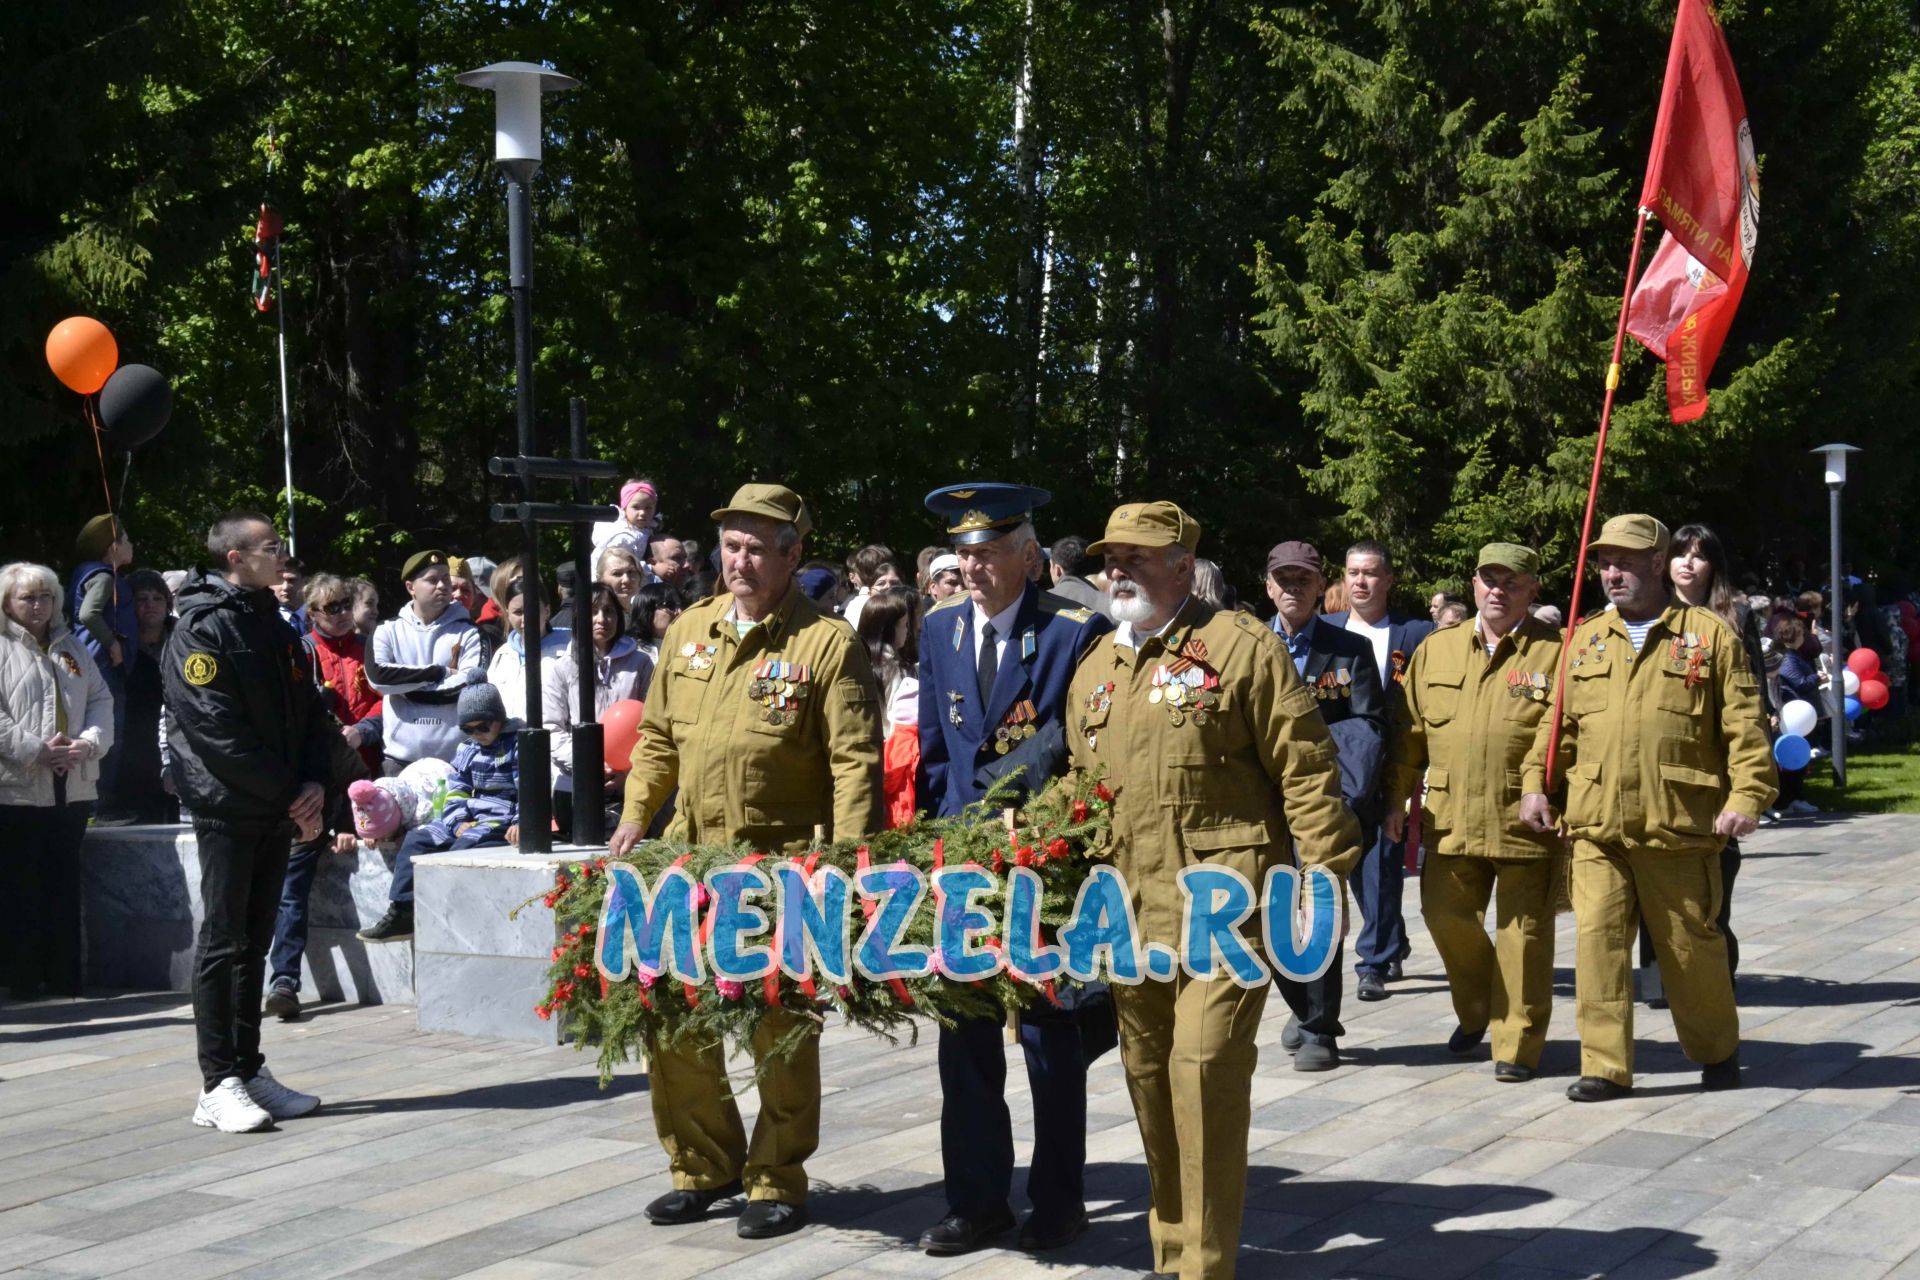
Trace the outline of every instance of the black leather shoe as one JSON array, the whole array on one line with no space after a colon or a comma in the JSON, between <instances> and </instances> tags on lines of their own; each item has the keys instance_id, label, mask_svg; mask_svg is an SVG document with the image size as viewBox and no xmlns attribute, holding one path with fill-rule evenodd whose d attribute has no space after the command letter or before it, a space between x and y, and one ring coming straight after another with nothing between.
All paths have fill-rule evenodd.
<instances>
[{"instance_id":1,"label":"black leather shoe","mask_svg":"<svg viewBox=\"0 0 1920 1280\"><path fill-rule=\"evenodd\" d=\"M1631 1095L1633 1087L1602 1078L1583 1076L1567 1087L1566 1096L1575 1102L1599 1102L1617 1099Z\"/></svg>"},{"instance_id":2,"label":"black leather shoe","mask_svg":"<svg viewBox=\"0 0 1920 1280\"><path fill-rule=\"evenodd\" d=\"M1704 1066L1702 1072L1702 1085L1704 1091L1723 1091L1741 1088L1741 1080L1737 1051L1723 1061Z\"/></svg>"},{"instance_id":3,"label":"black leather shoe","mask_svg":"<svg viewBox=\"0 0 1920 1280\"><path fill-rule=\"evenodd\" d=\"M1385 976L1385 980L1390 982L1403 980L1405 976L1402 961L1396 960L1389 963Z\"/></svg>"},{"instance_id":4,"label":"black leather shoe","mask_svg":"<svg viewBox=\"0 0 1920 1280\"><path fill-rule=\"evenodd\" d=\"M1449 1052L1458 1055L1470 1054L1482 1043L1486 1034L1486 1028L1470 1032L1463 1027L1457 1027L1450 1037L1447 1045Z\"/></svg>"},{"instance_id":5,"label":"black leather shoe","mask_svg":"<svg viewBox=\"0 0 1920 1280\"><path fill-rule=\"evenodd\" d=\"M1494 1076L1497 1081L1505 1083L1523 1082L1531 1080L1535 1074L1534 1069L1510 1062L1501 1061L1494 1064Z\"/></svg>"},{"instance_id":6,"label":"black leather shoe","mask_svg":"<svg viewBox=\"0 0 1920 1280\"><path fill-rule=\"evenodd\" d=\"M1088 1219L1083 1209L1065 1220L1042 1221L1037 1214L1028 1220L1018 1238L1018 1247L1023 1251L1041 1252L1064 1247L1070 1244L1088 1229Z\"/></svg>"},{"instance_id":7,"label":"black leather shoe","mask_svg":"<svg viewBox=\"0 0 1920 1280\"><path fill-rule=\"evenodd\" d=\"M656 1199L645 1207L644 1212L648 1220L657 1225L684 1225L704 1220L713 1203L742 1194L743 1187L740 1181L736 1180L722 1187L705 1190L674 1190Z\"/></svg>"},{"instance_id":8,"label":"black leather shoe","mask_svg":"<svg viewBox=\"0 0 1920 1280\"><path fill-rule=\"evenodd\" d=\"M1335 1037L1324 1035L1313 1035L1305 1038L1299 1050L1294 1054L1293 1063L1294 1070L1301 1072L1316 1072L1333 1070L1342 1065Z\"/></svg>"},{"instance_id":9,"label":"black leather shoe","mask_svg":"<svg viewBox=\"0 0 1920 1280\"><path fill-rule=\"evenodd\" d=\"M969 1214L953 1213L921 1235L918 1246L931 1256L953 1256L968 1253L980 1248L990 1240L1013 1227L1014 1218L1008 1206L1002 1205L985 1213Z\"/></svg>"},{"instance_id":10,"label":"black leather shoe","mask_svg":"<svg viewBox=\"0 0 1920 1280\"><path fill-rule=\"evenodd\" d=\"M396 903L391 904L380 920L368 928L359 931L356 936L363 941L381 943L397 942L413 938L414 929L414 909L412 903Z\"/></svg>"},{"instance_id":11,"label":"black leather shoe","mask_svg":"<svg viewBox=\"0 0 1920 1280\"><path fill-rule=\"evenodd\" d=\"M1359 1000L1373 1002L1388 998L1384 977L1380 973L1368 971L1357 976L1356 995Z\"/></svg>"},{"instance_id":12,"label":"black leather shoe","mask_svg":"<svg viewBox=\"0 0 1920 1280\"><path fill-rule=\"evenodd\" d=\"M773 1200L752 1200L742 1214L737 1225L737 1235L744 1239L761 1239L777 1237L796 1231L805 1226L808 1220L806 1205Z\"/></svg>"},{"instance_id":13,"label":"black leather shoe","mask_svg":"<svg viewBox=\"0 0 1920 1280\"><path fill-rule=\"evenodd\" d=\"M1283 1049L1289 1053L1296 1053L1304 1042L1305 1034L1296 1016L1291 1015L1283 1028L1280 1040Z\"/></svg>"}]
</instances>

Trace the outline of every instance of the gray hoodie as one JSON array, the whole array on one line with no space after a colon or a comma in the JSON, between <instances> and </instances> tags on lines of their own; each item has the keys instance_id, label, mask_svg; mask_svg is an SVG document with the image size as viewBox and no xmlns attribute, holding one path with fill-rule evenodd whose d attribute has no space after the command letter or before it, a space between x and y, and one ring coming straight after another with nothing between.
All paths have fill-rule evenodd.
<instances>
[{"instance_id":1,"label":"gray hoodie","mask_svg":"<svg viewBox=\"0 0 1920 1280\"><path fill-rule=\"evenodd\" d=\"M386 755L405 762L434 758L450 761L464 737L459 730L457 707L459 691L467 684L484 680L485 643L462 605L452 601L432 623L421 622L411 601L393 618L376 629L366 664L367 681L384 696L383 723Z\"/></svg>"}]
</instances>

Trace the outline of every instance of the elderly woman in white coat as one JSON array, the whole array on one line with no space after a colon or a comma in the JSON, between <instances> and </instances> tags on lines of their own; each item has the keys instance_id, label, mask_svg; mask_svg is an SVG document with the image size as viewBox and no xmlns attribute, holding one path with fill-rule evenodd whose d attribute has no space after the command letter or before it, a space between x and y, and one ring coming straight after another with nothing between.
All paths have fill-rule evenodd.
<instances>
[{"instance_id":1,"label":"elderly woman in white coat","mask_svg":"<svg viewBox=\"0 0 1920 1280\"><path fill-rule=\"evenodd\" d=\"M82 979L80 849L103 758L113 745L113 697L99 669L65 622L57 576L45 566L18 561L0 568L0 891L7 905L8 924L0 951L7 983L16 999L35 999L46 993L80 996Z\"/></svg>"},{"instance_id":2,"label":"elderly woman in white coat","mask_svg":"<svg viewBox=\"0 0 1920 1280\"><path fill-rule=\"evenodd\" d=\"M608 585L597 583L591 587L592 642L594 649L594 720L601 720L616 701L645 698L654 664L625 633L626 608ZM576 782L572 770L572 729L579 720L579 671L574 647L579 638L571 633L567 651L554 659L544 658L543 679L543 717L552 734L551 749L554 780L554 816L563 835L570 835ZM602 803L618 798L625 777L608 769L597 786L580 788L581 792L598 792Z\"/></svg>"}]
</instances>

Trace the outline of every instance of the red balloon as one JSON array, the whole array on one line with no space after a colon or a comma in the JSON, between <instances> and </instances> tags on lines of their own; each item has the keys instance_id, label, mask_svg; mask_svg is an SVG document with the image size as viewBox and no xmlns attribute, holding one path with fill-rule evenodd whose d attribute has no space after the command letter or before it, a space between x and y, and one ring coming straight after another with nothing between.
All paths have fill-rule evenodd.
<instances>
[{"instance_id":1,"label":"red balloon","mask_svg":"<svg viewBox=\"0 0 1920 1280\"><path fill-rule=\"evenodd\" d=\"M1846 661L1846 666L1864 681L1877 676L1881 669L1880 659L1876 651L1863 647L1852 651Z\"/></svg>"},{"instance_id":2,"label":"red balloon","mask_svg":"<svg viewBox=\"0 0 1920 1280\"><path fill-rule=\"evenodd\" d=\"M105 325L91 317L77 316L62 321L51 330L45 344L46 359L55 376L68 388L82 395L90 395L101 389L118 365L117 344Z\"/></svg>"},{"instance_id":3,"label":"red balloon","mask_svg":"<svg viewBox=\"0 0 1920 1280\"><path fill-rule=\"evenodd\" d=\"M644 704L638 700L626 699L611 704L602 718L604 733L605 762L616 771L624 772L631 768L631 755L638 743Z\"/></svg>"},{"instance_id":4,"label":"red balloon","mask_svg":"<svg viewBox=\"0 0 1920 1280\"><path fill-rule=\"evenodd\" d=\"M1863 679L1860 687L1859 696L1861 703L1867 710L1876 711L1885 707L1890 699L1890 688L1884 681L1877 679Z\"/></svg>"}]
</instances>

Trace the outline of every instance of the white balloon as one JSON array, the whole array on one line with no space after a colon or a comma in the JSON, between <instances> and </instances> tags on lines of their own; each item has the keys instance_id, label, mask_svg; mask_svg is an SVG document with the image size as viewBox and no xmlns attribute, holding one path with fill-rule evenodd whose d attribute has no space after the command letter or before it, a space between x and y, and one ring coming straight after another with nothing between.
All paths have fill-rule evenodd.
<instances>
[{"instance_id":1,"label":"white balloon","mask_svg":"<svg viewBox=\"0 0 1920 1280\"><path fill-rule=\"evenodd\" d=\"M1860 677L1851 669L1843 669L1843 685L1845 694L1850 697L1858 695L1861 683Z\"/></svg>"},{"instance_id":2,"label":"white balloon","mask_svg":"<svg viewBox=\"0 0 1920 1280\"><path fill-rule=\"evenodd\" d=\"M1814 705L1803 700L1795 700L1784 705L1780 712L1781 729L1784 734L1806 737L1810 736L1818 723L1818 710Z\"/></svg>"}]
</instances>

